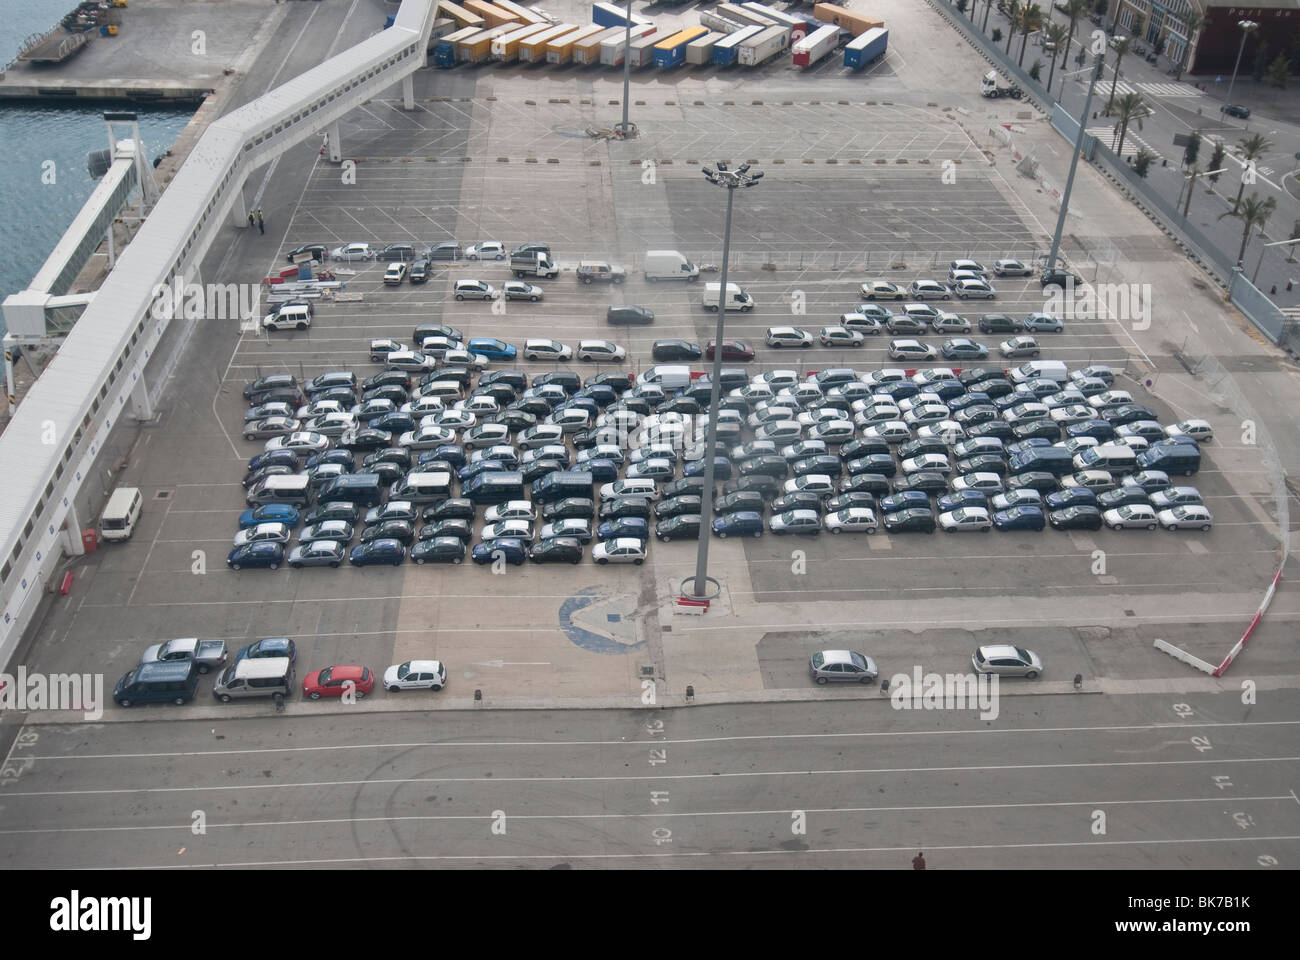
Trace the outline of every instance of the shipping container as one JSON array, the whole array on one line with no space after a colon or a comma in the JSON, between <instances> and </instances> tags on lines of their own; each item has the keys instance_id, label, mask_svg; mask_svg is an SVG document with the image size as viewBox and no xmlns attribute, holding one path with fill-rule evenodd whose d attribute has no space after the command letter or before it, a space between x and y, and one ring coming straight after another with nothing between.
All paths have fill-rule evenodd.
<instances>
[{"instance_id":1,"label":"shipping container","mask_svg":"<svg viewBox=\"0 0 1300 960\"><path fill-rule=\"evenodd\" d=\"M716 31L712 31L687 44L686 59L687 64L702 65L711 63L713 46L728 34Z\"/></svg>"},{"instance_id":2,"label":"shipping container","mask_svg":"<svg viewBox=\"0 0 1300 960\"><path fill-rule=\"evenodd\" d=\"M472 13L476 13L484 18L488 27L494 27L506 24L512 24L517 27L521 24L513 14L484 0L463 0L463 6Z\"/></svg>"},{"instance_id":3,"label":"shipping container","mask_svg":"<svg viewBox=\"0 0 1300 960\"><path fill-rule=\"evenodd\" d=\"M712 30L727 34L734 33L752 24L723 16L715 11L711 12L706 11L699 14L700 24Z\"/></svg>"},{"instance_id":4,"label":"shipping container","mask_svg":"<svg viewBox=\"0 0 1300 960\"><path fill-rule=\"evenodd\" d=\"M442 38L461 29L453 19L447 18L436 19L431 29L427 50L430 54L435 51L437 45Z\"/></svg>"},{"instance_id":5,"label":"shipping container","mask_svg":"<svg viewBox=\"0 0 1300 960\"><path fill-rule=\"evenodd\" d=\"M488 25L482 16L471 12L459 5L448 0L439 0L439 12L453 19L463 27L475 27L481 30Z\"/></svg>"},{"instance_id":6,"label":"shipping container","mask_svg":"<svg viewBox=\"0 0 1300 960\"><path fill-rule=\"evenodd\" d=\"M849 30L855 37L859 37L868 30L874 28L883 28L885 23L862 14L856 13L838 5L826 3L817 3L814 8L814 13L817 19L824 23L834 24Z\"/></svg>"},{"instance_id":7,"label":"shipping container","mask_svg":"<svg viewBox=\"0 0 1300 960\"><path fill-rule=\"evenodd\" d=\"M513 14L514 18L522 25L535 24L549 25L552 21L543 15L510 0L493 0L493 5Z\"/></svg>"},{"instance_id":8,"label":"shipping container","mask_svg":"<svg viewBox=\"0 0 1300 960\"><path fill-rule=\"evenodd\" d=\"M736 62L737 53L740 43L760 33L764 28L760 26L750 26L729 35L718 41L712 49L712 62L717 65L728 66Z\"/></svg>"},{"instance_id":9,"label":"shipping container","mask_svg":"<svg viewBox=\"0 0 1300 960\"><path fill-rule=\"evenodd\" d=\"M738 49L738 62L745 66L756 66L765 62L789 47L789 29L784 25L775 25L764 29L742 42Z\"/></svg>"},{"instance_id":10,"label":"shipping container","mask_svg":"<svg viewBox=\"0 0 1300 960\"><path fill-rule=\"evenodd\" d=\"M479 63L487 60L490 56L492 40L517 28L517 23L513 22L509 24L503 24L480 31L460 41L457 47L457 62Z\"/></svg>"},{"instance_id":11,"label":"shipping container","mask_svg":"<svg viewBox=\"0 0 1300 960\"><path fill-rule=\"evenodd\" d=\"M593 23L581 27L576 30L555 39L546 44L546 62L551 63L562 64L569 63L572 58L573 46L577 41L590 37L607 29L598 24Z\"/></svg>"},{"instance_id":12,"label":"shipping container","mask_svg":"<svg viewBox=\"0 0 1300 960\"><path fill-rule=\"evenodd\" d=\"M717 14L731 20L766 27L775 25L776 21L764 15L748 9L738 4L726 3L721 3L715 8Z\"/></svg>"},{"instance_id":13,"label":"shipping container","mask_svg":"<svg viewBox=\"0 0 1300 960\"><path fill-rule=\"evenodd\" d=\"M602 65L614 66L621 65L624 59L625 45L625 33L621 30L618 35L601 43L600 61ZM652 24L634 24L630 30L631 36L634 40L637 38L653 32L655 28Z\"/></svg>"},{"instance_id":14,"label":"shipping container","mask_svg":"<svg viewBox=\"0 0 1300 960\"><path fill-rule=\"evenodd\" d=\"M627 54L627 60L632 69L651 65L655 44L665 37L664 33L656 32L633 40Z\"/></svg>"},{"instance_id":15,"label":"shipping container","mask_svg":"<svg viewBox=\"0 0 1300 960\"><path fill-rule=\"evenodd\" d=\"M860 69L884 54L887 47L888 31L882 28L872 28L856 38L845 47L844 60L844 66L854 69Z\"/></svg>"},{"instance_id":16,"label":"shipping container","mask_svg":"<svg viewBox=\"0 0 1300 960\"><path fill-rule=\"evenodd\" d=\"M576 42L573 48L573 63L578 64L599 64L601 45L607 40L624 37L626 26L616 26L602 29L599 33L594 34Z\"/></svg>"},{"instance_id":17,"label":"shipping container","mask_svg":"<svg viewBox=\"0 0 1300 960\"><path fill-rule=\"evenodd\" d=\"M560 24L525 38L520 42L518 52L518 59L523 62L546 62L546 44L552 40L572 32L578 27L574 24Z\"/></svg>"},{"instance_id":18,"label":"shipping container","mask_svg":"<svg viewBox=\"0 0 1300 960\"><path fill-rule=\"evenodd\" d=\"M829 53L837 48L839 41L840 27L833 25L824 25L793 45L793 65L804 67L812 66Z\"/></svg>"},{"instance_id":19,"label":"shipping container","mask_svg":"<svg viewBox=\"0 0 1300 960\"><path fill-rule=\"evenodd\" d=\"M549 25L545 23L539 24L528 24L501 35L493 39L491 45L491 55L492 59L504 62L514 62L518 57L518 50L520 42L528 37L549 29Z\"/></svg>"},{"instance_id":20,"label":"shipping container","mask_svg":"<svg viewBox=\"0 0 1300 960\"><path fill-rule=\"evenodd\" d=\"M457 50L460 42L465 39L481 32L483 28L476 26L469 26L442 37L435 46L434 57L434 62L437 67L449 68L457 62Z\"/></svg>"},{"instance_id":21,"label":"shipping container","mask_svg":"<svg viewBox=\"0 0 1300 960\"><path fill-rule=\"evenodd\" d=\"M661 68L669 68L684 63L687 45L692 41L708 33L707 29L703 27L691 27L669 37L655 45L653 55L654 65Z\"/></svg>"},{"instance_id":22,"label":"shipping container","mask_svg":"<svg viewBox=\"0 0 1300 960\"><path fill-rule=\"evenodd\" d=\"M792 12L781 11L761 3L750 0L741 4L742 7L774 20L778 25L785 24L790 28L790 42L793 43L804 38L809 33L808 18Z\"/></svg>"},{"instance_id":23,"label":"shipping container","mask_svg":"<svg viewBox=\"0 0 1300 960\"><path fill-rule=\"evenodd\" d=\"M594 2L592 8L592 21L606 27L623 26L627 24L625 7L607 2ZM633 13L632 18L633 24L648 24L652 22L648 19Z\"/></svg>"}]
</instances>

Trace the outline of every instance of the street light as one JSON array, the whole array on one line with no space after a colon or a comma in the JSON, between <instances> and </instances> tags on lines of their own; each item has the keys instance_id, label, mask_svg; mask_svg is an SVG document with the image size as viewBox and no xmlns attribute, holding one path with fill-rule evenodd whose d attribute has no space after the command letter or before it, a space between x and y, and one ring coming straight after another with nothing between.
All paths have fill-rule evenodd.
<instances>
[{"instance_id":1,"label":"street light","mask_svg":"<svg viewBox=\"0 0 1300 960\"><path fill-rule=\"evenodd\" d=\"M632 0L627 0L625 19L626 23L624 51L624 82L622 116L621 122L616 125L616 129L625 139L632 135L634 127L629 120L630 74L630 52L632 17Z\"/></svg>"},{"instance_id":2,"label":"street light","mask_svg":"<svg viewBox=\"0 0 1300 960\"><path fill-rule=\"evenodd\" d=\"M1242 30L1242 35L1239 50L1224 106L1232 103L1232 93L1240 62L1244 50L1244 46L1247 36L1260 26L1257 22L1242 19L1236 24Z\"/></svg>"},{"instance_id":3,"label":"street light","mask_svg":"<svg viewBox=\"0 0 1300 960\"><path fill-rule=\"evenodd\" d=\"M696 575L691 580L691 597L698 599L707 599L707 585L710 581L707 575L708 552L711 536L710 524L714 491L716 437L720 396L720 376L722 363L727 293L727 278L734 193L737 188L755 186L765 175L760 171L751 171L751 164L743 163L732 171L726 162L717 162L714 169L706 167L701 170L708 182L727 189L727 203L715 334L708 425L706 432L704 454L706 458L701 506ZM683 581L682 588L685 595L687 582Z\"/></svg>"},{"instance_id":4,"label":"street light","mask_svg":"<svg viewBox=\"0 0 1300 960\"><path fill-rule=\"evenodd\" d=\"M1097 82L1102 76L1104 68L1104 52L1096 56L1086 98L1078 124L1079 128L1075 140L1072 158L1066 185L1062 194L1060 211L1045 269L1049 274L1055 267L1067 215L1070 195L1075 176L1085 134L1085 126Z\"/></svg>"}]
</instances>

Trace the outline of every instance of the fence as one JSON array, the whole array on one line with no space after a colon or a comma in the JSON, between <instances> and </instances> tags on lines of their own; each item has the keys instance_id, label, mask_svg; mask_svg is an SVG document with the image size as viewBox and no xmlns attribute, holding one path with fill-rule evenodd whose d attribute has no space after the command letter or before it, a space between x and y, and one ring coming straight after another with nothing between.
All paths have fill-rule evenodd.
<instances>
[{"instance_id":1,"label":"fence","mask_svg":"<svg viewBox=\"0 0 1300 960\"><path fill-rule=\"evenodd\" d=\"M1249 281L1239 269L1233 269L1229 287L1229 297L1232 303L1248 316L1256 326L1263 333L1274 343L1278 343L1281 337L1286 318L1282 311L1264 294Z\"/></svg>"}]
</instances>

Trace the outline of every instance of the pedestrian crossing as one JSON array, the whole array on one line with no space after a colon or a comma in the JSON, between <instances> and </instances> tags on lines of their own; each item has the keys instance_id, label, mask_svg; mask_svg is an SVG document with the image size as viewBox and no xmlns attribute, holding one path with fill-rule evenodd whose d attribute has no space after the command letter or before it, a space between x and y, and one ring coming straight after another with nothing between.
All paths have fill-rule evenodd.
<instances>
[{"instance_id":1,"label":"pedestrian crossing","mask_svg":"<svg viewBox=\"0 0 1300 960\"><path fill-rule=\"evenodd\" d=\"M1131 123L1124 139L1122 157L1134 157L1140 149L1144 147L1154 155L1158 161L1162 155L1134 132L1136 124ZM1086 128L1086 133L1094 138L1100 143L1113 151L1119 140L1119 132L1114 125L1101 125Z\"/></svg>"},{"instance_id":2,"label":"pedestrian crossing","mask_svg":"<svg viewBox=\"0 0 1300 960\"><path fill-rule=\"evenodd\" d=\"M1156 97L1175 97L1192 98L1202 96L1202 92L1189 84L1177 83L1142 83L1138 85L1142 93Z\"/></svg>"}]
</instances>

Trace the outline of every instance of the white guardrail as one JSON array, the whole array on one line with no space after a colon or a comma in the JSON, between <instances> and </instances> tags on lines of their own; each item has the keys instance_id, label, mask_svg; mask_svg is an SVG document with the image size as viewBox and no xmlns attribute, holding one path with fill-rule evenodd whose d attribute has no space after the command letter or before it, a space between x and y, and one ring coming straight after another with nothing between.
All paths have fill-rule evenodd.
<instances>
[{"instance_id":1,"label":"white guardrail","mask_svg":"<svg viewBox=\"0 0 1300 960\"><path fill-rule=\"evenodd\" d=\"M169 323L149 314L156 287L188 282L222 230L244 215L240 190L250 173L300 142L312 139L361 104L426 67L429 36L437 13L437 0L405 0L390 27L225 116L210 125L43 374L35 382L0 438L0 466L4 470L5 496L0 499L0 668L7 666L22 635L31 622L63 556L82 553L78 496L130 404L137 414L148 417L149 406L144 370Z\"/></svg>"}]
</instances>

